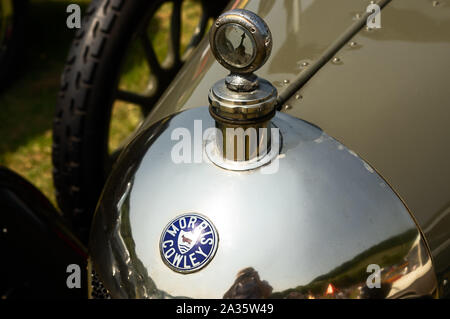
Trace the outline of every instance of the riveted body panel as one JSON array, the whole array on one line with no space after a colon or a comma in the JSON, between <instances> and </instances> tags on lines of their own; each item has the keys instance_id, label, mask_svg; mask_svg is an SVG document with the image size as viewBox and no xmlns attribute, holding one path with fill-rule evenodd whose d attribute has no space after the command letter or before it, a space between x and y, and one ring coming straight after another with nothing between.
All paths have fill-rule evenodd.
<instances>
[{"instance_id":1,"label":"riveted body panel","mask_svg":"<svg viewBox=\"0 0 450 319\"><path fill-rule=\"evenodd\" d=\"M448 275L450 260L450 124L450 96L449 92L450 72L450 4L443 2L437 6L433 6L433 1L407 0L394 0L382 10L381 21L382 28L369 31L364 28L351 39L357 46L346 45L335 55L340 59L340 63L329 62L287 102L292 107L287 113L312 122L356 152L370 163L384 176L412 211L427 237L441 276ZM296 94L301 95L302 99L295 99Z\"/></svg>"}]
</instances>

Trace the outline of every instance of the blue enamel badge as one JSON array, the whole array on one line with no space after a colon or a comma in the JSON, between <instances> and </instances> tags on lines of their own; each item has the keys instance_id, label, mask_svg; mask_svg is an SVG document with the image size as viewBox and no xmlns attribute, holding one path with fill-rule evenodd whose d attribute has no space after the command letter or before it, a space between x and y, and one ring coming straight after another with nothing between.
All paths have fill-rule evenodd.
<instances>
[{"instance_id":1,"label":"blue enamel badge","mask_svg":"<svg viewBox=\"0 0 450 319\"><path fill-rule=\"evenodd\" d=\"M167 225L162 234L160 242L160 246L161 256L166 265L174 271L182 273L189 273L197 271L206 266L214 256L217 249L218 241L218 234L213 224L204 216L194 213L189 213L178 216Z\"/></svg>"}]
</instances>

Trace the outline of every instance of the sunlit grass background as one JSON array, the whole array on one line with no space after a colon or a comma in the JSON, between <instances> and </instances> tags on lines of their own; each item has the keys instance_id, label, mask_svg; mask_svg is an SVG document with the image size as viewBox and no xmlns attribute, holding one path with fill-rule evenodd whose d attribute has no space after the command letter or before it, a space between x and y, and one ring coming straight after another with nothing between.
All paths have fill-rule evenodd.
<instances>
[{"instance_id":1,"label":"sunlit grass background","mask_svg":"<svg viewBox=\"0 0 450 319\"><path fill-rule=\"evenodd\" d=\"M8 167L24 177L36 186L56 205L52 177L51 151L52 139L52 125L61 72L75 31L66 28L66 8L68 4L79 3L83 11L88 6L89 0L32 0L29 5L25 49L16 73L7 88L3 88L0 93L0 165ZM138 92L146 89L150 72L140 45L134 42L124 64L120 84L121 88ZM140 109L135 105L118 101L114 103L110 135L110 149L117 147L135 128L141 120ZM158 59L162 62L167 52L167 44L170 21L171 5L167 4L162 6L151 23L149 29ZM188 44L202 10L196 0L183 3L182 49Z\"/></svg>"}]
</instances>

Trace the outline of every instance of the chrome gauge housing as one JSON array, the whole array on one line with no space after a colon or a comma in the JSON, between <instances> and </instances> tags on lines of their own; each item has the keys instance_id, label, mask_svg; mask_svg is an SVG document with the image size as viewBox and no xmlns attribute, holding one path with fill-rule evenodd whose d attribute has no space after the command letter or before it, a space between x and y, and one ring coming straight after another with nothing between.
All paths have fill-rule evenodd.
<instances>
[{"instance_id":1,"label":"chrome gauge housing","mask_svg":"<svg viewBox=\"0 0 450 319\"><path fill-rule=\"evenodd\" d=\"M271 50L255 52L243 45L271 43L270 32L260 18L243 10L223 14L216 23L218 38L211 36L217 48L225 41L223 52L228 56L220 61L224 65L236 61L230 68L231 74L214 85L209 93L210 107L199 107L171 115L151 126L141 128L140 132L122 153L105 187L94 218L90 241L91 263L112 298L390 298L435 297L437 293L437 281L428 248L416 223L399 197L375 170L355 153L310 123L275 111L276 90L270 83L252 74L267 58ZM235 43L228 36L243 39ZM246 56L238 60L240 52ZM221 50L213 53L220 57Z\"/></svg>"}]
</instances>

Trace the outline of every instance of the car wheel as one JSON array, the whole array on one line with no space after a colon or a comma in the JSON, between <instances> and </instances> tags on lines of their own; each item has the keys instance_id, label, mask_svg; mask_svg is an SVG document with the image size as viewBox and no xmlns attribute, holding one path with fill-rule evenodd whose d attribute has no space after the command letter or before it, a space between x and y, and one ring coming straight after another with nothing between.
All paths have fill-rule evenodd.
<instances>
[{"instance_id":1,"label":"car wheel","mask_svg":"<svg viewBox=\"0 0 450 319\"><path fill-rule=\"evenodd\" d=\"M127 121L134 115L137 119L127 126L139 126L140 121L152 108L181 67L184 61L203 36L208 26L209 19L219 14L224 6L223 1L191 1L193 5L198 5L201 9L198 21L186 45L182 45L181 36L183 24L184 10L188 1L176 0L133 1L113 0L94 0L85 12L81 28L77 33L71 47L62 76L54 121L52 158L54 167L53 176L57 201L60 208L82 240L87 241L91 219L102 188L112 166L124 143L118 143L111 150L110 139L110 128L114 121L114 111L119 100L124 107L137 106L139 115L133 110L125 109L123 118ZM160 59L154 46L163 40L156 38L154 22L159 10L164 10L164 15L158 20L168 24L167 48L164 59ZM129 82L142 82L143 69L147 74L143 88L133 88L121 86L123 77L129 77ZM135 71L124 74L123 70L129 63L131 54L131 62L142 59L148 67L130 67ZM132 128L125 135L131 135Z\"/></svg>"}]
</instances>

